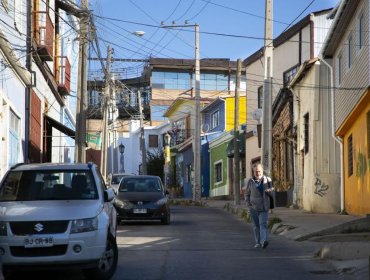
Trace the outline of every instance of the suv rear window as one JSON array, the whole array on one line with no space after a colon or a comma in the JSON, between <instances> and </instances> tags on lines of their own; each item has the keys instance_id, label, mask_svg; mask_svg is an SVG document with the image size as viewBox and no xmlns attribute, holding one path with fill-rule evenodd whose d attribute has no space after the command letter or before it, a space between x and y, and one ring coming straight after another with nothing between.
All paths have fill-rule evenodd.
<instances>
[{"instance_id":1,"label":"suv rear window","mask_svg":"<svg viewBox=\"0 0 370 280\"><path fill-rule=\"evenodd\" d=\"M79 200L98 199L97 189L90 170L44 170L32 170L28 171L10 171L3 182L2 187L0 190L0 201L24 201L47 200Z\"/></svg>"}]
</instances>

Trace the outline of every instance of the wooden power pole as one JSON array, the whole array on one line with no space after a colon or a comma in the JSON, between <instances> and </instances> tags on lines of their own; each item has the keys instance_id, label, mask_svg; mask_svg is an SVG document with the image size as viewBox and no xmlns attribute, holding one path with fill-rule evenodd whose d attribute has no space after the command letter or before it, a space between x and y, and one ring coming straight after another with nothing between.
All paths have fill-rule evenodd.
<instances>
[{"instance_id":1,"label":"wooden power pole","mask_svg":"<svg viewBox=\"0 0 370 280\"><path fill-rule=\"evenodd\" d=\"M263 95L263 118L262 127L263 131L262 140L262 159L261 157L263 168L267 175L271 176L272 168L272 92L273 54L272 23L273 5L272 0L266 0L265 15L265 24L264 57L264 72Z\"/></svg>"},{"instance_id":2,"label":"wooden power pole","mask_svg":"<svg viewBox=\"0 0 370 280\"><path fill-rule=\"evenodd\" d=\"M86 120L87 88L87 59L88 27L88 0L81 0L81 6L84 13L80 19L79 46L79 59L78 70L79 76L77 82L77 96L76 119L75 150L75 162L86 163Z\"/></svg>"},{"instance_id":3,"label":"wooden power pole","mask_svg":"<svg viewBox=\"0 0 370 280\"><path fill-rule=\"evenodd\" d=\"M111 81L110 72L111 52L111 48L109 45L107 51L106 74L106 78L103 98L102 99L103 120L102 135L101 160L101 165L100 167L103 178L106 179L107 163L107 158L108 150L107 152L108 140L108 125L110 97L110 85Z\"/></svg>"},{"instance_id":4,"label":"wooden power pole","mask_svg":"<svg viewBox=\"0 0 370 280\"><path fill-rule=\"evenodd\" d=\"M241 59L238 59L237 62L236 84L235 91L235 101L234 124L234 204L239 206L240 202L240 159L239 148L240 144L239 133L239 106L240 87L241 67L241 63L242 65Z\"/></svg>"}]
</instances>

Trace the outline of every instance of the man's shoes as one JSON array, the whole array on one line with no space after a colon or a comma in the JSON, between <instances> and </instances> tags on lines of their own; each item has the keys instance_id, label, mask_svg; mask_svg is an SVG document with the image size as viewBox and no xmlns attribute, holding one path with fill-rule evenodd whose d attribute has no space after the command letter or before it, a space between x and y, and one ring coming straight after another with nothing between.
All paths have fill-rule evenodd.
<instances>
[{"instance_id":1,"label":"man's shoes","mask_svg":"<svg viewBox=\"0 0 370 280\"><path fill-rule=\"evenodd\" d=\"M259 244L255 244L254 248L261 248L261 244L257 243Z\"/></svg>"},{"instance_id":2,"label":"man's shoes","mask_svg":"<svg viewBox=\"0 0 370 280\"><path fill-rule=\"evenodd\" d=\"M264 241L262 244L262 248L266 248L268 245L268 241Z\"/></svg>"}]
</instances>

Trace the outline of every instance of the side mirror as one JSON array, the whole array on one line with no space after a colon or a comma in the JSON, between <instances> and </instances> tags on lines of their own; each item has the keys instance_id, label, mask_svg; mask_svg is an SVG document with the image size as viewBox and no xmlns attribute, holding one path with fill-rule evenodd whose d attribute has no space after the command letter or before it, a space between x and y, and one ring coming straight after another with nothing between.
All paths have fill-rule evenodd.
<instances>
[{"instance_id":1,"label":"side mirror","mask_svg":"<svg viewBox=\"0 0 370 280\"><path fill-rule=\"evenodd\" d=\"M116 194L115 190L113 188L109 188L105 190L104 195L105 201L111 201L115 198Z\"/></svg>"}]
</instances>

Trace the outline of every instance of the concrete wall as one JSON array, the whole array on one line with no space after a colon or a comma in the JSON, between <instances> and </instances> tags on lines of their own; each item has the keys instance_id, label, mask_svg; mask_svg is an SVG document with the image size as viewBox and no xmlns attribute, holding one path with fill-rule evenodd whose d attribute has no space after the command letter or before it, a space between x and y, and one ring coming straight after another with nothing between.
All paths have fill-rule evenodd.
<instances>
[{"instance_id":1,"label":"concrete wall","mask_svg":"<svg viewBox=\"0 0 370 280\"><path fill-rule=\"evenodd\" d=\"M296 112L295 123L297 126L297 133L296 180L296 188L295 190L297 205L308 211L327 213L337 213L340 209L340 175L339 146L332 136L330 96L330 91L328 90L329 74L328 70L325 66L321 66L319 61L315 63L304 75L301 81L293 89L295 97L295 107ZM304 133L305 131L303 119L308 112L309 118L309 148L308 153L304 153ZM320 87L311 87L308 85L320 85Z\"/></svg>"}]
</instances>

